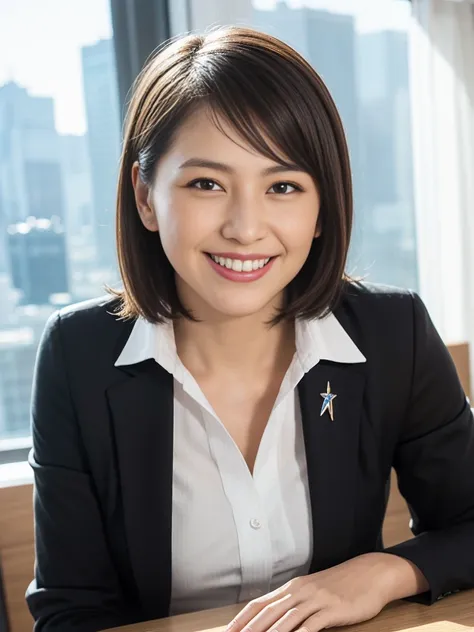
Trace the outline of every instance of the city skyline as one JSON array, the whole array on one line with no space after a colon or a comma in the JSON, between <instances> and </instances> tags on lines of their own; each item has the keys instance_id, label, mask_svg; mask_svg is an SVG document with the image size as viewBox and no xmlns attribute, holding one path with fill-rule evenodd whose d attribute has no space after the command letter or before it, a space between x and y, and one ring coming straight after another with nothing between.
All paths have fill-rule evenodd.
<instances>
[{"instance_id":1,"label":"city skyline","mask_svg":"<svg viewBox=\"0 0 474 632\"><path fill-rule=\"evenodd\" d=\"M81 51L83 47L92 45L103 39L109 39L113 37L109 0L68 0L67 6L62 0L42 0L41 4L33 0L19 0L14 4L7 0L0 0L0 13L3 18L0 24L0 86L11 80L28 90L30 96L45 96L54 98L55 125L59 134L83 135L86 131L86 119L81 67ZM356 28L362 30L402 29L408 27L410 11L407 0L285 0L289 7L296 9L304 7L354 15L356 19ZM253 8L269 10L276 6L278 0L253 0ZM23 19L26 13L29 20Z\"/></svg>"},{"instance_id":2,"label":"city skyline","mask_svg":"<svg viewBox=\"0 0 474 632\"><path fill-rule=\"evenodd\" d=\"M60 45L54 42L51 72L56 83L47 85L40 96L18 79L0 87L0 251L6 254L0 262L0 287L4 298L0 311L0 437L25 435L28 431L29 400L35 351L48 315L58 307L104 294L104 284L113 287L120 281L116 265L114 228L117 169L121 133L113 42L106 23L99 39L96 30L89 28L88 41L83 40L78 48L79 60L75 78L77 93L65 86L68 98L76 101L70 115L76 123L79 109L87 121L87 134L73 135L74 130L62 128L58 116L68 101L58 102L57 92ZM356 216L347 272L370 280L417 289L416 235L414 217L409 80L408 34L390 25L380 31L358 31L355 16L342 10L345 0L338 1L339 11L314 10L314 6L292 10L293 1L275 3L275 11L259 10L255 0L252 25L281 37L307 58L324 79L339 110L347 136L351 158ZM60 34L63 42L69 37L67 27ZM51 8L57 0L48 0L42 4ZM60 231L52 230L60 217ZM42 49L37 56L45 63ZM68 42L66 59L72 52ZM2 45L0 25L0 65ZM394 5L406 0L393 0Z\"/></svg>"}]
</instances>

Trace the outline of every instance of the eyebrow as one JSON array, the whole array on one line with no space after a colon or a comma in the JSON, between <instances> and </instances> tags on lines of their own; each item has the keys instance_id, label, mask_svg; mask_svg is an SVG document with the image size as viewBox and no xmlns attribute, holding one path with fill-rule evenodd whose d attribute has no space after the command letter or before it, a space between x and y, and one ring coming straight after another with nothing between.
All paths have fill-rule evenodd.
<instances>
[{"instance_id":1,"label":"eyebrow","mask_svg":"<svg viewBox=\"0 0 474 632\"><path fill-rule=\"evenodd\" d=\"M198 158L190 158L180 165L180 169L183 169L191 167L201 167L213 169L228 173L233 173L234 169L229 165L220 162ZM292 163L280 163L280 164L266 168L261 171L261 175L264 176L282 172L293 171L304 173L307 171L296 164Z\"/></svg>"}]
</instances>

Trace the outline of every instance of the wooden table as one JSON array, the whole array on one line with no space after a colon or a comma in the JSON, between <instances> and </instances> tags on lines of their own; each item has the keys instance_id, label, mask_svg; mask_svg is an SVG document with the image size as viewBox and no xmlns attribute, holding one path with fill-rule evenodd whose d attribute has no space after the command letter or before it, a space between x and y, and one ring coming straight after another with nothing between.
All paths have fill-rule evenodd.
<instances>
[{"instance_id":1,"label":"wooden table","mask_svg":"<svg viewBox=\"0 0 474 632\"><path fill-rule=\"evenodd\" d=\"M388 606L379 616L372 620L358 625L341 628L332 628L339 631L347 630L351 632L464 632L468 630L474 630L474 590L461 592L448 597L431 606L423 606L407 602L396 602ZM178 616L114 629L121 632L211 632L222 632L227 624L242 608L243 604Z\"/></svg>"}]
</instances>

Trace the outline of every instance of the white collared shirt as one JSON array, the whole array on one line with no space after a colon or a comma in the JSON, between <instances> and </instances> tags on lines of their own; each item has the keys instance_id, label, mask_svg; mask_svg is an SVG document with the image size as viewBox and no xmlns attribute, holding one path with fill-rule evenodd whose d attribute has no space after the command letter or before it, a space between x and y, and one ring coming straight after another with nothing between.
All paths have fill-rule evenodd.
<instances>
[{"instance_id":1,"label":"white collared shirt","mask_svg":"<svg viewBox=\"0 0 474 632\"><path fill-rule=\"evenodd\" d=\"M365 358L334 316L330 314L322 320L296 320L296 352L284 378L260 444L252 476L242 454L190 372L185 368L177 354L172 323L154 325L139 317L115 366L130 365L152 358L174 376L174 426L172 536L172 585L170 615L223 606L253 599L275 589L295 577L307 574L312 557L312 520L318 517L311 514L305 450L297 386L303 375L322 359L345 363L365 362Z\"/></svg>"}]
</instances>

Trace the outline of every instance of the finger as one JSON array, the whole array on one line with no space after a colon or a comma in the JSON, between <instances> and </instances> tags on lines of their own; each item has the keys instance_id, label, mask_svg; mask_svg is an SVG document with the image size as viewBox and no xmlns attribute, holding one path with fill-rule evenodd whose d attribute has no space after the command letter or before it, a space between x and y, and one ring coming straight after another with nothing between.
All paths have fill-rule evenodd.
<instances>
[{"instance_id":1,"label":"finger","mask_svg":"<svg viewBox=\"0 0 474 632\"><path fill-rule=\"evenodd\" d=\"M267 632L274 623L280 619L293 604L291 600L293 599L291 595L287 595L273 602L268 594L267 596L257 599L249 603L230 623L227 627L225 632L262 632Z\"/></svg>"},{"instance_id":2,"label":"finger","mask_svg":"<svg viewBox=\"0 0 474 632\"><path fill-rule=\"evenodd\" d=\"M328 628L332 627L336 625L341 625L343 622L338 622L336 618L332 612L328 609L321 609L321 610L307 619L304 623L304 625L297 629L296 632L319 632Z\"/></svg>"},{"instance_id":3,"label":"finger","mask_svg":"<svg viewBox=\"0 0 474 632\"><path fill-rule=\"evenodd\" d=\"M290 609L267 631L270 632L292 632L296 630L314 614L319 611L319 607L309 603L305 604L301 603Z\"/></svg>"},{"instance_id":4,"label":"finger","mask_svg":"<svg viewBox=\"0 0 474 632\"><path fill-rule=\"evenodd\" d=\"M232 621L230 621L225 630L225 632L238 632L242 630L253 618L257 616L260 611L265 607L266 603L262 602L264 601L260 599L258 600L254 600L248 603L236 616Z\"/></svg>"}]
</instances>

